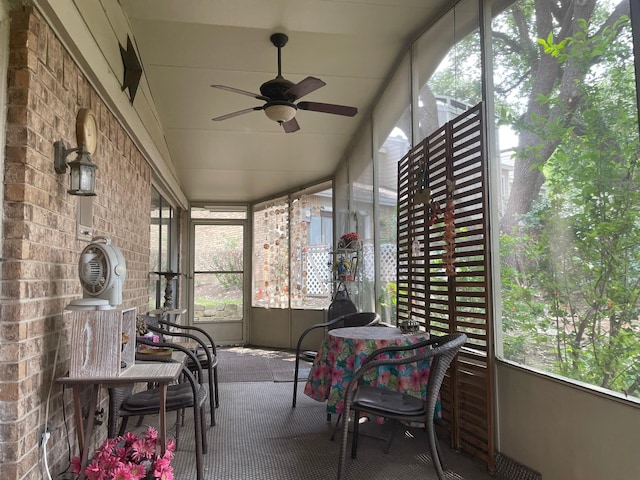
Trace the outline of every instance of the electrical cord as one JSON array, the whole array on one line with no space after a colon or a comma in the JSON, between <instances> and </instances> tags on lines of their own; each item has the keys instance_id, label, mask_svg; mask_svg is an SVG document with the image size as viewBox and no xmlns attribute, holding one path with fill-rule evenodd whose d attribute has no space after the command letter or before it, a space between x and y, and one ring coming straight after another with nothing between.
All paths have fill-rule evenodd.
<instances>
[{"instance_id":1,"label":"electrical cord","mask_svg":"<svg viewBox=\"0 0 640 480\"><path fill-rule=\"evenodd\" d=\"M71 451L71 444L69 434L68 421L66 413L66 404L64 400L64 397L66 389L66 385L62 384L62 407L63 423L65 432L65 436L67 445L67 466L62 472L57 475L56 480L73 480L76 476L70 471L71 467L71 460L72 456Z\"/></svg>"},{"instance_id":2,"label":"electrical cord","mask_svg":"<svg viewBox=\"0 0 640 480\"><path fill-rule=\"evenodd\" d=\"M52 478L49 470L47 450L47 445L50 435L48 427L50 401L54 383L60 345L62 335L59 331L53 364L53 368L50 385L48 391L45 407L44 430L42 434L42 440L43 464L45 471L48 480L52 480Z\"/></svg>"}]
</instances>

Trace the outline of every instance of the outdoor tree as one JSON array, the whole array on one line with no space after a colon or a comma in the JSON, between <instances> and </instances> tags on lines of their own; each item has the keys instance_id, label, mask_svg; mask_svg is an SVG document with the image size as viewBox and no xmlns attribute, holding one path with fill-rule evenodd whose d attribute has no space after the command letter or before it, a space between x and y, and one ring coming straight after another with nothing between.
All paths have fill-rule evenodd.
<instances>
[{"instance_id":1,"label":"outdoor tree","mask_svg":"<svg viewBox=\"0 0 640 480\"><path fill-rule=\"evenodd\" d=\"M638 396L640 372L640 298L640 202L637 167L639 153L634 68L628 0L616 3L599 0L563 1L533 0L518 2L494 18L492 35L494 80L497 113L501 124L510 126L519 139L515 149L513 181L500 224L502 311L505 357L589 383ZM437 95L453 95L450 73L441 72L429 83ZM476 48L457 48L458 55L477 56ZM454 89L458 92L472 92L472 84Z\"/></svg>"},{"instance_id":2,"label":"outdoor tree","mask_svg":"<svg viewBox=\"0 0 640 480\"><path fill-rule=\"evenodd\" d=\"M519 64L520 72L532 71L533 79L519 74L520 81L502 87L506 98L520 88L517 98L526 99L523 110L503 108L504 120L518 132L519 141L515 156L513 185L501 225L503 305L507 355L524 356L524 361L592 384L630 394L638 393L638 297L640 276L637 247L640 237L638 211L639 203L637 176L638 144L637 113L627 2L623 2L608 13L595 7L595 2L566 2L566 9L551 9L551 3L538 1L531 10L519 3L503 25L518 25L517 32L534 31L538 49L527 39L525 49L510 43L514 51L523 53L511 65ZM502 40L519 38L522 43L528 36L506 37Z\"/></svg>"},{"instance_id":3,"label":"outdoor tree","mask_svg":"<svg viewBox=\"0 0 640 480\"><path fill-rule=\"evenodd\" d=\"M558 2L549 0L515 2L494 31L495 68L503 81L495 86L499 94L504 100L502 112L503 122L510 124L518 134L517 159L512 190L519 193L509 197L501 225L501 232L510 232L524 214L530 211L532 202L536 199L545 180L543 167L559 146L567 131L572 128L574 115L584 97L580 91L587 75L603 61L602 53L620 31L613 26L624 16L629 16L629 2L623 0L607 16L602 9L596 10L597 0L563 0Z\"/></svg>"}]
</instances>

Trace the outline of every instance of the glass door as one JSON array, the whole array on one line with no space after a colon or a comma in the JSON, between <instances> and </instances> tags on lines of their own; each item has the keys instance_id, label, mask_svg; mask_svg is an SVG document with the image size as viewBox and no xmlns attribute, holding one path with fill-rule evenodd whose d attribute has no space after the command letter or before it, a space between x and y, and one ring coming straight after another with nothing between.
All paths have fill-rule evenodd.
<instances>
[{"instance_id":1,"label":"glass door","mask_svg":"<svg viewBox=\"0 0 640 480\"><path fill-rule=\"evenodd\" d=\"M229 220L223 221L200 220L192 222L192 269L190 291L193 324L204 329L211 334L217 344L244 344L245 280L245 222Z\"/></svg>"}]
</instances>

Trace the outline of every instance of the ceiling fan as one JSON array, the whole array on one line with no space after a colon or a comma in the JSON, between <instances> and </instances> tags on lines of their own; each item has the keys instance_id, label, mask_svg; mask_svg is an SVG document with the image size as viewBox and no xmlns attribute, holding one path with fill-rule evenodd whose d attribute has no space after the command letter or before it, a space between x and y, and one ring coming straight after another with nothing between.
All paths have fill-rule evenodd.
<instances>
[{"instance_id":1,"label":"ceiling fan","mask_svg":"<svg viewBox=\"0 0 640 480\"><path fill-rule=\"evenodd\" d=\"M254 111L264 110L267 117L281 125L286 133L291 133L301 129L295 117L297 110L307 110L351 117L357 115L357 108L348 106L314 102L295 102L304 96L324 86L325 82L317 78L309 76L296 84L284 78L281 73L281 49L287 44L288 36L283 33L275 33L269 38L278 51L278 73L275 78L264 83L260 87L260 95L251 92L223 85L211 85L212 87L245 95L264 101L264 105L245 109L213 118L212 121L220 121Z\"/></svg>"}]
</instances>

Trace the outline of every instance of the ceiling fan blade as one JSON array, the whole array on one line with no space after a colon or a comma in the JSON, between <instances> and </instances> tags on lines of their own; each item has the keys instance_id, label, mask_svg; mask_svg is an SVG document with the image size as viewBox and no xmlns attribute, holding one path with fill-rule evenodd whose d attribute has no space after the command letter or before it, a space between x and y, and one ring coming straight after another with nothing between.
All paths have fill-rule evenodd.
<instances>
[{"instance_id":1,"label":"ceiling fan blade","mask_svg":"<svg viewBox=\"0 0 640 480\"><path fill-rule=\"evenodd\" d=\"M295 117L289 121L282 124L283 130L284 128L285 133L291 133L299 130L301 128L300 127Z\"/></svg>"},{"instance_id":2,"label":"ceiling fan blade","mask_svg":"<svg viewBox=\"0 0 640 480\"><path fill-rule=\"evenodd\" d=\"M219 121L228 119L237 116L248 113L254 111L263 110L263 109L262 105L258 107L254 107L234 112L213 118L211 119L214 121Z\"/></svg>"},{"instance_id":3,"label":"ceiling fan blade","mask_svg":"<svg viewBox=\"0 0 640 480\"><path fill-rule=\"evenodd\" d=\"M296 105L298 109L305 110L327 113L338 115L354 117L357 113L357 108L348 106L314 102L300 102Z\"/></svg>"},{"instance_id":4,"label":"ceiling fan blade","mask_svg":"<svg viewBox=\"0 0 640 480\"><path fill-rule=\"evenodd\" d=\"M220 89L249 96L257 99L265 101L269 101L270 99L269 98L262 95L250 92L232 87L221 85L211 85L211 87Z\"/></svg>"},{"instance_id":5,"label":"ceiling fan blade","mask_svg":"<svg viewBox=\"0 0 640 480\"><path fill-rule=\"evenodd\" d=\"M326 85L326 83L319 79L314 77L309 76L304 79L284 92L284 97L294 100L301 98L306 95Z\"/></svg>"}]
</instances>

